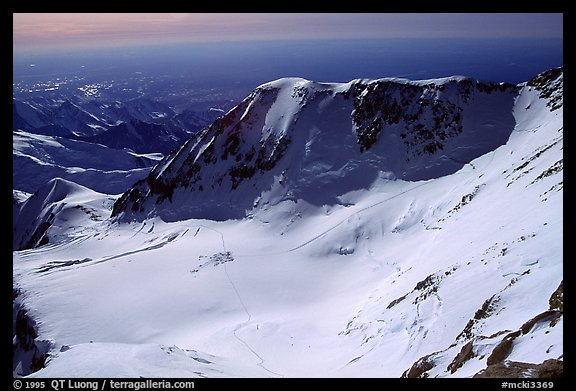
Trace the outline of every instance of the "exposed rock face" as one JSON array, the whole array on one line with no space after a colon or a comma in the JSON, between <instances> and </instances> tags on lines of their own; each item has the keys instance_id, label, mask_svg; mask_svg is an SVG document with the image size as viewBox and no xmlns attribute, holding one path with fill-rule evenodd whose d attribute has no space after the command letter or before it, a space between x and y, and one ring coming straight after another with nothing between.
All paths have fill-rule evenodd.
<instances>
[{"instance_id":1,"label":"exposed rock face","mask_svg":"<svg viewBox=\"0 0 576 391\"><path fill-rule=\"evenodd\" d=\"M142 299L143 307L134 310L119 323L152 324L168 302L172 320L180 322L183 307L193 312L176 329L194 332L199 317L204 317L210 340L201 344L221 346L224 333L233 344L239 341L238 329L251 322L250 308L262 312L244 345L262 361L256 365L273 375L270 357L296 357L304 373L312 373L309 364L331 351L329 374L410 377L557 376L563 372L562 191L562 165L556 163L563 152L563 108L552 111L538 89L525 85L512 106L516 123L509 142L448 177L410 184L422 175L442 175L458 148L483 141L474 130L477 102L493 108L493 93L505 109L510 93L496 89L488 94L472 84L470 97L462 93L462 132L445 138L442 152L427 153L423 144L405 145L402 136L408 119L396 119L393 109L379 110L358 104L370 82L359 81L346 85L320 85L297 79L268 84L155 168L152 175L124 195L114 209L119 219L145 218L154 215L172 219L204 215L212 219L243 215L251 208L249 219L222 222L194 220L166 224L156 218L139 224L116 224L108 220L87 236L103 242L80 244L73 258L67 246L58 251L58 222L64 211L83 213L79 226L98 215L85 208L86 202L73 206L69 194L77 193L86 199L86 191L60 180L28 199L26 205L13 207L20 220L36 203L27 228L52 223L38 244L50 234L50 247L15 254L16 280L41 295L30 295L30 312L14 312L20 341L29 348L54 323L77 340L89 340L95 328L106 327L106 335L117 336L117 324L98 324L101 318L91 310L96 291L129 298L151 292L155 300ZM427 83L384 80L380 107L393 107L400 87L388 83L408 84L418 91ZM138 286L139 276L166 276L154 279L170 289L152 290ZM127 306L101 295L98 307L113 315ZM116 280L111 289L102 290L92 271L98 268ZM70 296L83 298L71 304L82 316L64 323L70 307L62 305ZM302 302L307 311L284 320L276 316L281 308L300 310ZM431 84L457 86L468 79L453 78ZM310 319L326 325L316 335L311 334ZM378 126L364 128L370 116L381 119ZM67 227L64 245L78 237ZM310 206L310 203L340 201L341 205ZM75 296L61 289L73 280ZM222 332L213 333L212 328L223 316ZM118 268L118 260L143 269ZM207 306L189 305L190 294ZM38 320L39 329L25 318L38 314ZM209 289L215 281L226 284L224 289ZM312 343L302 343L291 335L306 336ZM375 173L381 174L368 189L355 190L369 185ZM137 278L127 291L125 278ZM51 300L37 300L48 290ZM171 326L161 332L173 335ZM242 361L248 351L236 355ZM247 308L242 297L251 298ZM409 95L403 105L411 106ZM39 214L47 220L33 220ZM297 316L303 323L291 323Z\"/></svg>"},{"instance_id":2,"label":"exposed rock face","mask_svg":"<svg viewBox=\"0 0 576 391\"><path fill-rule=\"evenodd\" d=\"M402 378L424 378L428 377L427 371L433 368L433 363L429 361L429 360L432 355L427 356L423 357L413 364L411 368L407 370L402 374Z\"/></svg>"},{"instance_id":3,"label":"exposed rock face","mask_svg":"<svg viewBox=\"0 0 576 391\"><path fill-rule=\"evenodd\" d=\"M507 361L488 366L488 367L473 376L475 378L558 378L563 377L563 360L549 359L539 364L525 363L521 362Z\"/></svg>"},{"instance_id":4,"label":"exposed rock face","mask_svg":"<svg viewBox=\"0 0 576 391\"><path fill-rule=\"evenodd\" d=\"M465 345L463 346L461 350L448 367L447 369L452 373L454 373L467 361L476 356L473 350L473 345L472 340Z\"/></svg>"},{"instance_id":5,"label":"exposed rock face","mask_svg":"<svg viewBox=\"0 0 576 391\"><path fill-rule=\"evenodd\" d=\"M491 354L487 359L486 363L489 366L502 362L510 353L512 349L513 340L520 335L520 331L516 331L505 336L503 340L494 348Z\"/></svg>"},{"instance_id":6,"label":"exposed rock face","mask_svg":"<svg viewBox=\"0 0 576 391\"><path fill-rule=\"evenodd\" d=\"M401 79L357 80L344 84L323 84L295 78L281 79L258 87L240 104L168 156L153 169L146 179L138 182L117 201L112 215L129 220L157 214L167 220L207 217L221 219L245 217L256 199L268 194L262 201L271 204L287 199L299 198L315 204L335 204L337 196L345 192L368 187L381 172L407 180L429 179L452 173L473 159L505 143L514 127L512 109L519 87L514 85L483 82L461 77L413 82Z\"/></svg>"},{"instance_id":7,"label":"exposed rock face","mask_svg":"<svg viewBox=\"0 0 576 391\"><path fill-rule=\"evenodd\" d=\"M20 299L20 293L18 289L13 289L13 376L24 376L37 371L45 366L46 359L48 358L48 352L52 345L50 341L42 340L38 340L38 335L36 322L29 316L28 312L24 307Z\"/></svg>"},{"instance_id":8,"label":"exposed rock face","mask_svg":"<svg viewBox=\"0 0 576 391\"><path fill-rule=\"evenodd\" d=\"M553 359L549 359L540 364L538 368L538 376L536 377L543 378L554 378L563 377L563 370L564 366L562 360Z\"/></svg>"},{"instance_id":9,"label":"exposed rock face","mask_svg":"<svg viewBox=\"0 0 576 391\"><path fill-rule=\"evenodd\" d=\"M542 73L527 82L527 86L535 87L540 93L540 97L548 100L547 106L553 111L558 109L563 106L563 90L562 86L563 82L563 67L555 68Z\"/></svg>"},{"instance_id":10,"label":"exposed rock face","mask_svg":"<svg viewBox=\"0 0 576 391\"><path fill-rule=\"evenodd\" d=\"M550 308L528 320L516 331L503 330L491 336L474 335L473 328L476 322L490 316L493 312L492 306L496 300L494 296L486 300L482 306L475 314L474 318L467 325L464 331L458 335L457 340L462 339L468 340L446 369L453 374L467 362L478 355L474 347L487 339L492 339L502 334L506 334L499 343L495 345L490 354L486 359L487 368L477 373L473 377L563 377L563 361L558 359L549 359L539 364L512 361L507 359L513 350L514 340L529 333L537 324L546 327L554 327L563 314L563 280L549 298ZM401 377L428 377L427 372L434 368L434 357L446 351L439 351L425 356L416 361ZM447 350L455 346L454 342Z\"/></svg>"}]
</instances>

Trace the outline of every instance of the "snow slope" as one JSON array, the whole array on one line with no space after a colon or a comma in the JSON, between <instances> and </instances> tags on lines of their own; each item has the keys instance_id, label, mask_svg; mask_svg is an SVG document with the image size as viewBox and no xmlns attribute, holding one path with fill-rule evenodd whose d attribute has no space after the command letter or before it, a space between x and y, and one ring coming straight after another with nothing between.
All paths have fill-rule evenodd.
<instances>
[{"instance_id":1,"label":"snow slope","mask_svg":"<svg viewBox=\"0 0 576 391\"><path fill-rule=\"evenodd\" d=\"M292 166L274 157L281 143L266 148L267 132L279 141L296 115L322 117L322 102L329 106L334 100L310 102L311 113L290 110L292 99L282 87L263 113L248 108L263 101L248 99L232 112L240 125L258 122L253 135L247 127L241 133L265 146L261 164L275 166L236 184L241 193L254 195L242 216L217 215L215 219L170 216L168 198L147 197L141 182L139 197L127 195L114 207L119 218L93 221L87 213L71 215L67 229L60 225L47 228L46 235L55 238L43 246L14 252L14 281L18 303L36 323L36 342L49 346L45 368L30 375L38 377L217 377L397 377L404 376L470 377L497 363L534 363L563 358L563 138L562 70L553 70L519 86L503 90L492 107L480 92L479 108L462 110L494 115L493 121L482 122L481 114L468 116L480 134L465 130L448 139L442 150L429 154L402 155L426 148L427 141L396 152L399 163L385 161L385 139L362 131L360 117L349 136L336 130L328 136L322 124L308 130L306 142L293 139L292 145L302 145L289 151ZM226 125L217 122L196 143L188 142L180 151L195 152L194 160L214 144L231 142L215 156L219 163L202 165L202 181L233 168L234 137L216 142L215 134ZM168 174L176 179L188 156L182 152L171 155L153 171L156 179ZM203 192L209 206L211 196L234 200L233 179L227 178L212 192ZM175 186L171 206L178 208L200 200ZM64 182L66 190L60 202L72 205L78 188ZM343 136L352 142L344 152L332 149ZM272 83L302 84L310 93L311 82L291 79ZM493 128L497 141L477 144ZM467 163L449 164L443 156L459 156ZM351 85L329 85L330 91L348 91ZM432 82L438 86L469 79L458 78ZM16 374L27 374L25 361L14 367ZM127 200L144 206L117 210ZM347 168L348 159L355 156L359 171ZM249 152L248 142L238 141L238 151ZM386 169L372 168L366 153ZM338 177L347 184L332 192ZM513 120L499 110L506 103ZM417 87L430 82L397 82ZM226 149L230 152L227 161L219 154ZM366 134L368 139L358 142L357 134ZM327 193L310 197L321 188ZM111 212L110 202L100 205ZM259 184L259 192L247 189ZM359 178L366 171L370 180ZM330 116L329 125L339 122Z\"/></svg>"},{"instance_id":2,"label":"snow slope","mask_svg":"<svg viewBox=\"0 0 576 391\"><path fill-rule=\"evenodd\" d=\"M66 238L69 230L77 219L76 214L81 216L79 223L82 231L90 229L90 222L102 220L108 217L107 210L114 201L114 197L99 193L77 184L60 178L56 178L51 180L28 198L19 206L18 213L15 217L13 235L13 249L21 249L37 247L41 243L48 243L51 239L45 234L49 227L52 235L56 235L56 242L58 236L56 227L63 232ZM86 215L89 221L85 221Z\"/></svg>"}]
</instances>

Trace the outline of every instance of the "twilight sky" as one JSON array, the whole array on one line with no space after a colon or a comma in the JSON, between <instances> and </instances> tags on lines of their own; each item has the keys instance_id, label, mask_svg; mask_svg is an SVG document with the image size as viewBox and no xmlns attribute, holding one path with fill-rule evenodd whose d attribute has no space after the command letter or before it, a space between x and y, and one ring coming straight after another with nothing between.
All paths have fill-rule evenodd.
<instances>
[{"instance_id":1,"label":"twilight sky","mask_svg":"<svg viewBox=\"0 0 576 391\"><path fill-rule=\"evenodd\" d=\"M46 50L168 43L252 40L366 38L512 38L563 38L563 15L558 13L530 13L526 14L508 13L466 13L462 14L428 13L389 14L385 13L362 14L330 13L273 13L242 13L238 14L214 13L188 14L150 13L141 14L137 13L50 13L46 14L30 13L14 13L13 18L13 48L15 53Z\"/></svg>"}]
</instances>

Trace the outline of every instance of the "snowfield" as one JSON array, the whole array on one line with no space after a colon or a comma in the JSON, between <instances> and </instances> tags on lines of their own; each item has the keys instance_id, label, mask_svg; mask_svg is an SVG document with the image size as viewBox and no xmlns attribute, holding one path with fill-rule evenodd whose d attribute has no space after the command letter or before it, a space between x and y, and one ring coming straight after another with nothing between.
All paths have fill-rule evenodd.
<instances>
[{"instance_id":1,"label":"snowfield","mask_svg":"<svg viewBox=\"0 0 576 391\"><path fill-rule=\"evenodd\" d=\"M46 236L42 245L14 251L15 325L18 312L23 310L34 326L38 357L45 353L45 367L31 374L30 353L15 341L14 376L38 377L396 377L406 376L471 377L490 366L502 362L540 363L563 358L563 302L563 112L560 74L553 78L555 94L527 82L519 86L511 107L510 137L482 146L490 151L472 159L477 151L461 151L455 141L441 153L470 157L469 161L447 169L441 156L415 158L407 166L385 161L389 170L370 172L370 183L360 180L337 194L330 190L339 177L358 178L369 165L356 161L358 170L346 166L327 142L325 150L309 137L307 155L291 162L299 165L299 177L282 176L288 162L282 161L259 195L241 183L238 194L257 195L247 216L222 219L194 218L164 220L149 208L136 219L110 218L113 201L119 199L64 180L54 180L32 196L18 198L20 216L26 211L29 226L44 227L36 239ZM288 91L307 83L301 79L285 79L274 83L280 92L263 120L273 132L293 122L295 113L288 115L281 109L292 104ZM410 164L431 164L424 181L402 176L401 170L419 176L421 171ZM490 127L503 127L502 123L484 123L464 145ZM155 169L166 175L174 167L162 162ZM487 99L479 111L493 113L504 108L487 107ZM188 199L183 193L175 193L174 204ZM313 135L328 131L321 123ZM175 161L183 157L172 155L165 161ZM19 227L18 238L29 237ZM166 200L159 210L171 207ZM334 83L330 88L348 88ZM292 160L299 154L287 152Z\"/></svg>"}]
</instances>

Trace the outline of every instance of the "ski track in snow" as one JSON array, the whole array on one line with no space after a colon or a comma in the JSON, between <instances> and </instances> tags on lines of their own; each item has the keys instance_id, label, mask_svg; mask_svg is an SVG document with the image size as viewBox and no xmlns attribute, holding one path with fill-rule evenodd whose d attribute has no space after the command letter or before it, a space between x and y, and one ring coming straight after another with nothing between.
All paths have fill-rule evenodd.
<instances>
[{"instance_id":1,"label":"ski track in snow","mask_svg":"<svg viewBox=\"0 0 576 391\"><path fill-rule=\"evenodd\" d=\"M226 261L223 264L225 275L244 311L247 317L246 321L239 324L234 328L233 333L234 337L246 347L260 361L256 364L266 371L276 376L284 378L284 376L265 367L264 363L265 361L248 342L241 338L238 334L239 330L250 323L253 318L240 294L236 285L233 281L227 269ZM197 230L194 236L195 236L199 233L201 228L204 228L212 231L220 235L221 239L223 252L228 252L225 241L225 236L221 231L204 225L199 225Z\"/></svg>"},{"instance_id":2,"label":"ski track in snow","mask_svg":"<svg viewBox=\"0 0 576 391\"><path fill-rule=\"evenodd\" d=\"M224 263L224 270L228 281L232 287L243 309L247 316L247 320L237 325L234 329L233 333L236 339L249 349L251 353L255 355L260 361L257 365L266 371L276 376L284 378L285 377L281 374L273 371L265 367L264 363L265 361L247 342L238 335L238 331L242 328L247 325L251 322L252 316L248 310L242 298L227 269L226 263Z\"/></svg>"},{"instance_id":3,"label":"ski track in snow","mask_svg":"<svg viewBox=\"0 0 576 391\"><path fill-rule=\"evenodd\" d=\"M161 341L223 353L236 362L245 361L258 376L282 378L305 374L330 374L362 376L399 375L419 359L432 356L433 368L425 371L432 377L471 376L483 368L490 349L494 349L502 335L515 329L520 318L549 307L551 288L561 277L562 251L555 238L561 238L562 179L545 179L562 171L562 158L545 152L561 153L563 147L550 148L561 142L555 113L544 125L532 126L533 114L518 103L519 116L528 115L501 151L493 150L468 163L449 156L444 157L462 165L459 171L442 178L406 182L401 180L386 188L390 176L380 176L373 186L361 189L367 193L343 192L339 201L320 210L304 198L294 206L271 196L279 210L260 209L251 216L224 222L202 219L162 222L160 218L124 225L105 220L75 220L76 215L61 213L49 242L40 250L23 250L16 255L14 281L21 284L31 308L39 314L40 335L55 341L53 367L67 373L75 372L58 359L58 347L100 339L132 344ZM534 362L562 355L561 323L554 329L534 328L530 335L516 339L510 359ZM360 239L366 229L367 262L344 266L309 262L311 268L296 285L290 274L302 263L284 264L286 260L321 257ZM288 348L270 346L294 335L318 341L317 352ZM446 368L464 343L471 343L476 356L455 373ZM124 268L122 261L76 273L76 269L134 256L143 263ZM284 320L267 317L278 309L285 311L287 322L268 335L264 330L269 318L274 328ZM397 229L416 228L381 245L376 233L387 234ZM190 284L189 273L224 264ZM280 257L279 266L253 262L256 257ZM474 198L478 206L454 213L471 201L481 186L486 186L481 197ZM142 291L143 281L167 288L165 292ZM542 128L542 141L520 134ZM315 319L318 303L327 311L326 319ZM173 263L160 265L151 261L174 255ZM314 279L326 270L334 271L326 282ZM269 223L288 235L279 241L278 232L264 227ZM191 255L198 255L198 269L190 271ZM450 224L436 226L436 217L451 218ZM457 277L439 282L462 265ZM252 220L255 216L256 233L265 232L254 241ZM97 250L89 244L107 238ZM106 276L112 289L100 289ZM229 271L227 262L243 259ZM286 284L285 291L265 288ZM226 366L219 374L235 374ZM101 216L112 207L102 204ZM287 317L293 309L302 317ZM365 256L358 250L351 261ZM523 98L532 103L535 92ZM264 285L252 283L269 278ZM127 276L145 277L124 281ZM313 321L318 330L307 328ZM86 301L93 307L82 309ZM82 364L92 370L90 361ZM291 220L284 217L297 212Z\"/></svg>"},{"instance_id":4,"label":"ski track in snow","mask_svg":"<svg viewBox=\"0 0 576 391\"><path fill-rule=\"evenodd\" d=\"M261 254L263 253L255 254L242 254L242 256L264 256L279 255L288 253L296 251L301 249L320 239L343 224L350 220L350 219L359 215L366 211L376 207L385 203L393 199L401 196L412 191L422 187L430 183L427 181L421 184L420 184L398 193L383 200L381 200L371 205L362 208L354 212L347 216L337 223L331 227L327 229L303 243L299 245L289 249L278 252L273 253Z\"/></svg>"},{"instance_id":5,"label":"ski track in snow","mask_svg":"<svg viewBox=\"0 0 576 391\"><path fill-rule=\"evenodd\" d=\"M396 198L418 189L429 184L431 181L424 181L424 182L409 189L404 190L385 199L368 206L362 208L352 213L336 224L312 238L305 242L297 246L290 249L275 253L266 254L266 256L283 254L295 251L301 249L323 237L327 234L351 219L369 210ZM484 168L490 165L494 157L494 153L490 152L492 159L488 162ZM474 171L478 168L471 163L466 163L471 166ZM259 256L263 254L255 254ZM455 174L460 175L461 173Z\"/></svg>"}]
</instances>

